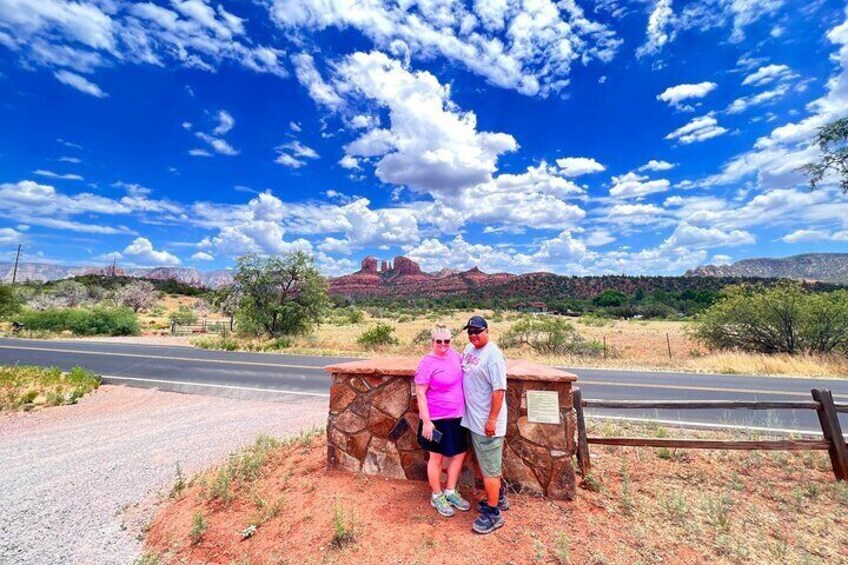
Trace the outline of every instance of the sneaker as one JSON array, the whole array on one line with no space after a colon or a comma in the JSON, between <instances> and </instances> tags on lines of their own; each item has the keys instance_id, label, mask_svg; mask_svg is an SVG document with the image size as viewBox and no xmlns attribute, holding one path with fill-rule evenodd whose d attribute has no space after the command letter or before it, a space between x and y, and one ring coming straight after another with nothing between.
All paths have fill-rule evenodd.
<instances>
[{"instance_id":1,"label":"sneaker","mask_svg":"<svg viewBox=\"0 0 848 565\"><path fill-rule=\"evenodd\" d=\"M499 493L498 503L497 506L498 510L503 511L509 510L511 506L509 501L506 495L506 489L502 486ZM478 512L483 512L484 505L487 506L487 499L484 499L478 502L477 508Z\"/></svg>"},{"instance_id":2,"label":"sneaker","mask_svg":"<svg viewBox=\"0 0 848 565\"><path fill-rule=\"evenodd\" d=\"M456 491L449 495L446 494L444 495L449 504L458 510L464 512L470 510L471 506L471 503L461 497L461 495Z\"/></svg>"},{"instance_id":3,"label":"sneaker","mask_svg":"<svg viewBox=\"0 0 848 565\"><path fill-rule=\"evenodd\" d=\"M431 496L430 504L436 509L439 514L445 517L452 517L455 513L454 509L451 504L443 493L434 498Z\"/></svg>"},{"instance_id":4,"label":"sneaker","mask_svg":"<svg viewBox=\"0 0 848 565\"><path fill-rule=\"evenodd\" d=\"M505 522L499 510L491 507L483 502L483 510L473 524L472 529L475 532L479 534L488 534L501 527L505 524Z\"/></svg>"}]
</instances>

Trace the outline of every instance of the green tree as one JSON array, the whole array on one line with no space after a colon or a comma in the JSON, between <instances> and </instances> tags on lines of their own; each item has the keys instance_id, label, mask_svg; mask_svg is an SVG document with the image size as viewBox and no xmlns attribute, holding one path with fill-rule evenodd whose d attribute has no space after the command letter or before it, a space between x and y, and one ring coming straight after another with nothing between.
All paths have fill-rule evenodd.
<instances>
[{"instance_id":1,"label":"green tree","mask_svg":"<svg viewBox=\"0 0 848 565\"><path fill-rule=\"evenodd\" d=\"M693 332L694 336L712 348L737 350L764 353L827 353L837 351L848 352L848 291L813 294L798 283L784 283L770 288L739 286L728 287L719 301L697 316Z\"/></svg>"},{"instance_id":2,"label":"green tree","mask_svg":"<svg viewBox=\"0 0 848 565\"><path fill-rule=\"evenodd\" d=\"M593 300L594 304L601 307L615 307L624 305L628 300L627 295L615 290L608 289L597 295Z\"/></svg>"},{"instance_id":3,"label":"green tree","mask_svg":"<svg viewBox=\"0 0 848 565\"><path fill-rule=\"evenodd\" d=\"M815 190L824 178L828 171L832 171L840 176L840 183L843 193L848 193L848 116L837 120L819 129L814 139L814 144L819 147L821 154L818 160L804 165L799 170L809 177L809 182L811 189Z\"/></svg>"},{"instance_id":4,"label":"green tree","mask_svg":"<svg viewBox=\"0 0 848 565\"><path fill-rule=\"evenodd\" d=\"M299 335L307 333L320 323L330 304L326 283L314 265L313 256L301 251L296 251L282 256L260 257L254 254L247 254L238 259L234 280L241 296L236 316L240 331L247 333L264 334L274 337L285 335Z\"/></svg>"},{"instance_id":5,"label":"green tree","mask_svg":"<svg viewBox=\"0 0 848 565\"><path fill-rule=\"evenodd\" d=\"M11 285L0 284L0 319L7 317L16 313L21 309L21 301L16 295Z\"/></svg>"}]
</instances>

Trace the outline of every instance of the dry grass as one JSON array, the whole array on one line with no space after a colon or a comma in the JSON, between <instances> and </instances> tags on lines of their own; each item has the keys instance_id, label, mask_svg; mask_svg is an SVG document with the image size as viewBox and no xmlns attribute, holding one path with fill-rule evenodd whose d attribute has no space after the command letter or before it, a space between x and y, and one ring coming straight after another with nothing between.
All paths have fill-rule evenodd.
<instances>
[{"instance_id":1,"label":"dry grass","mask_svg":"<svg viewBox=\"0 0 848 565\"><path fill-rule=\"evenodd\" d=\"M831 564L848 563L848 484L834 482L825 452L746 452L620 448L593 446L593 479L600 489L597 493L579 489L574 501L554 501L515 494L503 528L483 540L470 532L473 512L442 520L431 509L425 482L388 480L327 469L324 435L272 449L249 481L233 481L232 499L226 503L209 496L217 474L214 469L195 478L179 498L169 499L152 522L147 538L147 548L166 563L384 563L388 565L406 563L553 563L633 565L639 563L732 563ZM591 435L656 436L703 438L751 438L747 434L651 427L589 420ZM333 545L340 508L351 527L353 543ZM199 543L191 543L192 519L200 511L209 525ZM472 500L481 495L465 489L463 494Z\"/></svg>"},{"instance_id":2,"label":"dry grass","mask_svg":"<svg viewBox=\"0 0 848 565\"><path fill-rule=\"evenodd\" d=\"M842 357L771 355L737 353L709 353L686 335L687 322L672 321L614 320L584 317L569 320L584 339L607 344L608 356L555 356L539 354L527 348L505 350L506 355L550 364L577 367L601 367L692 372L844 378L848 373L848 358ZM355 324L323 324L312 335L295 339L287 351L293 353L353 356L394 355L420 355L427 351L428 345L413 344L413 339L437 322L443 322L456 331L463 326L470 316L482 312L458 311L445 316L432 315L413 319L409 314L391 318L367 316L363 322ZM378 323L388 323L394 327L400 344L369 350L357 343L357 338L367 329ZM524 314L513 312L498 314L482 311L489 321L492 338L496 343ZM454 347L461 350L466 344L466 337L459 333L455 338ZM668 353L670 343L672 355Z\"/></svg>"}]
</instances>

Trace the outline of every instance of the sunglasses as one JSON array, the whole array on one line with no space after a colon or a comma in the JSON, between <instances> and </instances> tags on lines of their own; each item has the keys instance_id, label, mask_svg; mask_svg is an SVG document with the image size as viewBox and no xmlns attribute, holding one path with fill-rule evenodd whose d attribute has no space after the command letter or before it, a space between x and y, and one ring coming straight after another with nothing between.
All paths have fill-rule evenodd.
<instances>
[{"instance_id":1,"label":"sunglasses","mask_svg":"<svg viewBox=\"0 0 848 565\"><path fill-rule=\"evenodd\" d=\"M451 339L434 339L436 340L432 340L438 345L440 345L444 344L448 345L451 343Z\"/></svg>"},{"instance_id":2,"label":"sunglasses","mask_svg":"<svg viewBox=\"0 0 848 565\"><path fill-rule=\"evenodd\" d=\"M468 329L466 333L470 336L478 335L486 331L486 329L482 329L476 328L478 329Z\"/></svg>"}]
</instances>

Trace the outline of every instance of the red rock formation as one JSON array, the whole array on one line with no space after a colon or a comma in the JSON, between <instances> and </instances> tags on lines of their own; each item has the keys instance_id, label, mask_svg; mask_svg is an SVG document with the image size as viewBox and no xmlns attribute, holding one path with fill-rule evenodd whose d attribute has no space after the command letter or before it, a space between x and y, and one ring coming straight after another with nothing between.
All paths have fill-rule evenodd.
<instances>
[{"instance_id":1,"label":"red rock formation","mask_svg":"<svg viewBox=\"0 0 848 565\"><path fill-rule=\"evenodd\" d=\"M382 260L380 269L381 273L385 273L393 269L392 268L392 267L388 260Z\"/></svg>"},{"instance_id":2,"label":"red rock formation","mask_svg":"<svg viewBox=\"0 0 848 565\"><path fill-rule=\"evenodd\" d=\"M419 275L423 274L418 264L409 258L402 256L398 256L394 259L393 268L393 272L397 275Z\"/></svg>"},{"instance_id":3,"label":"red rock formation","mask_svg":"<svg viewBox=\"0 0 848 565\"><path fill-rule=\"evenodd\" d=\"M361 266L360 273L377 273L378 259L370 255L362 260Z\"/></svg>"}]
</instances>

